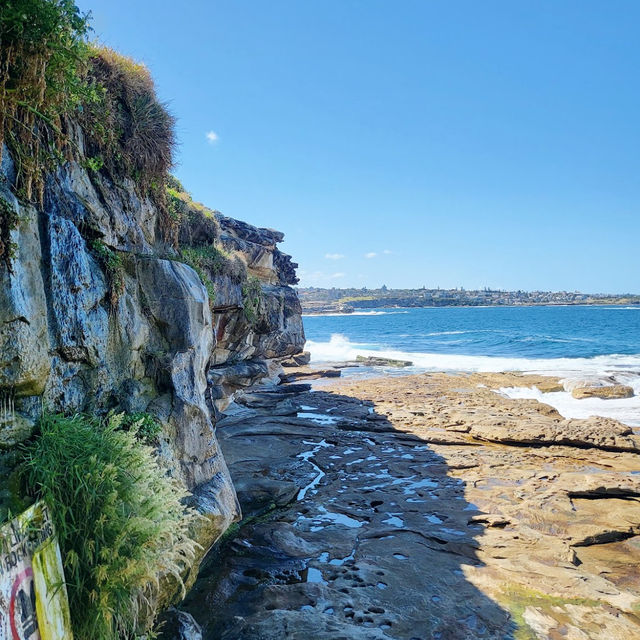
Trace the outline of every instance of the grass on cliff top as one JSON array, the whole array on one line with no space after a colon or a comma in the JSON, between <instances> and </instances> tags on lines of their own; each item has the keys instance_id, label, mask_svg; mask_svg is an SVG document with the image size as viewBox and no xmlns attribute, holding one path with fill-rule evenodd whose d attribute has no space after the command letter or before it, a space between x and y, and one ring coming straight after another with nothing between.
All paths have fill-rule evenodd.
<instances>
[{"instance_id":1,"label":"grass on cliff top","mask_svg":"<svg viewBox=\"0 0 640 640\"><path fill-rule=\"evenodd\" d=\"M104 168L113 176L125 176L133 178L145 194L152 191L163 197L162 189L172 163L173 152L175 145L175 119L169 112L166 105L158 100L153 80L147 67L107 47L92 45L89 50L90 62L88 80L95 93L95 99L84 106L81 123L85 132L88 156L99 161L93 168Z\"/></svg>"},{"instance_id":2,"label":"grass on cliff top","mask_svg":"<svg viewBox=\"0 0 640 640\"><path fill-rule=\"evenodd\" d=\"M174 176L169 175L166 181L165 191L169 221L172 231L174 246L187 246L191 247L207 245L212 245L219 238L220 229L215 211L194 200L179 181Z\"/></svg>"},{"instance_id":3,"label":"grass on cliff top","mask_svg":"<svg viewBox=\"0 0 640 640\"><path fill-rule=\"evenodd\" d=\"M16 167L15 193L22 200L43 205L46 175L68 160L74 159L93 172L107 172L116 183L127 177L133 179L141 196L153 198L162 213L166 213L165 181L171 164L175 142L175 121L164 103L158 100L152 78L146 67L106 47L88 44L90 14L81 13L73 0L3 0L0 5L0 146L6 142ZM76 135L78 124L84 133L84 145L80 144Z\"/></svg>"},{"instance_id":4,"label":"grass on cliff top","mask_svg":"<svg viewBox=\"0 0 640 640\"><path fill-rule=\"evenodd\" d=\"M9 148L16 166L16 193L23 199L42 203L45 173L65 158L64 154L69 151L69 139L65 118L75 113L80 104L91 100L91 89L86 81L88 54L87 36L89 29L88 13L83 15L72 0L3 0L0 4L0 147L4 141Z\"/></svg>"},{"instance_id":5,"label":"grass on cliff top","mask_svg":"<svg viewBox=\"0 0 640 640\"><path fill-rule=\"evenodd\" d=\"M152 449L139 441L135 422L128 424L128 430L123 429L124 416L112 416L103 421L84 415L69 417L45 413L40 422L40 436L27 448L24 475L25 484L36 497L46 500L51 509L61 549L70 604L74 636L78 640L115 640L119 638L133 638L151 628L160 586L159 578L167 578L173 586L182 586L181 574L193 558L196 544L187 533L196 515L181 504L186 492L159 466Z\"/></svg>"},{"instance_id":6,"label":"grass on cliff top","mask_svg":"<svg viewBox=\"0 0 640 640\"><path fill-rule=\"evenodd\" d=\"M179 249L181 259L195 270L208 291L210 302L214 302L215 294L212 278L222 274L228 276L233 283L247 285L247 268L245 262L237 255L231 254L219 246L220 228L216 212L195 201L175 177L169 175L165 188L168 210L174 243Z\"/></svg>"}]
</instances>

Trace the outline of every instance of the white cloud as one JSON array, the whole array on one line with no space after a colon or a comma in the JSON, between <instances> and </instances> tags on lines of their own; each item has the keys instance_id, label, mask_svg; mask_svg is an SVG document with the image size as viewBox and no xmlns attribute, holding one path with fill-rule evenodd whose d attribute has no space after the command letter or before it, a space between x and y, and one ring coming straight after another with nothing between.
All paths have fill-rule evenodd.
<instances>
[{"instance_id":1,"label":"white cloud","mask_svg":"<svg viewBox=\"0 0 640 640\"><path fill-rule=\"evenodd\" d=\"M386 248L383 252L383 254L389 255L393 253L391 250L387 249Z\"/></svg>"},{"instance_id":2,"label":"white cloud","mask_svg":"<svg viewBox=\"0 0 640 640\"><path fill-rule=\"evenodd\" d=\"M326 255L325 253L325 258L331 260L337 260L341 259L345 257L343 254L335 253L327 253Z\"/></svg>"},{"instance_id":3,"label":"white cloud","mask_svg":"<svg viewBox=\"0 0 640 640\"><path fill-rule=\"evenodd\" d=\"M368 252L370 253L366 253L364 257L368 259L370 259L376 257L378 254L375 252Z\"/></svg>"},{"instance_id":4,"label":"white cloud","mask_svg":"<svg viewBox=\"0 0 640 640\"><path fill-rule=\"evenodd\" d=\"M299 286L306 287L310 286L327 287L333 286L333 281L342 278L347 275L343 272L328 273L320 270L312 271L307 271L303 269L298 269L298 275L301 281Z\"/></svg>"},{"instance_id":5,"label":"white cloud","mask_svg":"<svg viewBox=\"0 0 640 640\"><path fill-rule=\"evenodd\" d=\"M206 133L206 137L207 141L211 144L215 144L218 140L219 139L218 134L211 130L212 131L210 131Z\"/></svg>"}]
</instances>

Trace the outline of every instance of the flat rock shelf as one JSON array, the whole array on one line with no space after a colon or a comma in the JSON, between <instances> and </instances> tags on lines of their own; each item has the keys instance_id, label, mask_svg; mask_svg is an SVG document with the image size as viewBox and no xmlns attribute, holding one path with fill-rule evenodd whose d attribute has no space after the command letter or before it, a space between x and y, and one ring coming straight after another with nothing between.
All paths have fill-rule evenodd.
<instances>
[{"instance_id":1,"label":"flat rock shelf","mask_svg":"<svg viewBox=\"0 0 640 640\"><path fill-rule=\"evenodd\" d=\"M502 387L554 384L552 379L514 374L427 374L394 378L329 381L314 390L304 383L254 390L239 398L217 425L218 436L243 508L244 522L208 559L184 607L202 626L204 639L402 639L413 640L504 639L629 640L640 636L640 438L628 427L609 419L565 420L552 408L533 400L510 400L495 392Z\"/></svg>"}]
</instances>

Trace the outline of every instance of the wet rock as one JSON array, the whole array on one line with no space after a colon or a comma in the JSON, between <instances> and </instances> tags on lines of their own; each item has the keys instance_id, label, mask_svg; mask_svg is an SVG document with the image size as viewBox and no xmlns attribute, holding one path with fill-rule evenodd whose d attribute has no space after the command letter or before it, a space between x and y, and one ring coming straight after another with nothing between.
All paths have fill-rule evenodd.
<instances>
[{"instance_id":1,"label":"wet rock","mask_svg":"<svg viewBox=\"0 0 640 640\"><path fill-rule=\"evenodd\" d=\"M452 640L571 637L604 640L627 640L640 634L640 579L633 568L640 559L640 458L631 429L614 421L567 421L538 402L510 400L491 391L523 381L516 374L459 376L431 375L358 381L346 379L290 399L299 405L297 417L273 416L267 409L246 407L219 422L219 437L233 477L243 484L241 501L262 506L260 522L251 521L207 566L185 606L202 624L205 637L216 638L447 638ZM274 502L283 481L298 487L296 498L265 516L266 502Z\"/></svg>"},{"instance_id":2,"label":"wet rock","mask_svg":"<svg viewBox=\"0 0 640 640\"><path fill-rule=\"evenodd\" d=\"M632 387L626 385L614 384L616 385L575 387L572 391L572 396L577 399L593 398L610 399L630 398L634 396L634 391Z\"/></svg>"},{"instance_id":3,"label":"wet rock","mask_svg":"<svg viewBox=\"0 0 640 640\"><path fill-rule=\"evenodd\" d=\"M360 355L356 357L356 361L359 365L366 366L383 366L401 368L413 366L413 362L409 361L397 360L389 358L369 356L365 357Z\"/></svg>"},{"instance_id":4,"label":"wet rock","mask_svg":"<svg viewBox=\"0 0 640 640\"><path fill-rule=\"evenodd\" d=\"M184 611L171 607L161 615L158 621L158 627L160 630L159 640L202 640L202 631L200 627L191 615Z\"/></svg>"}]
</instances>

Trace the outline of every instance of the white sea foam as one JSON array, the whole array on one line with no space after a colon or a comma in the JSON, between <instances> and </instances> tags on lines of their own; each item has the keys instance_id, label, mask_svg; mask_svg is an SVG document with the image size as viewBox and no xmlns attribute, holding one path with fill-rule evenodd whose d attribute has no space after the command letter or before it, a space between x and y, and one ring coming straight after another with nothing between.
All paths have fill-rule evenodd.
<instances>
[{"instance_id":1,"label":"white sea foam","mask_svg":"<svg viewBox=\"0 0 640 640\"><path fill-rule=\"evenodd\" d=\"M633 398L619 399L605 399L596 398L576 399L567 391L547 393L543 393L536 388L516 387L502 388L498 391L504 396L515 399L534 399L554 407L564 418L587 418L593 416L611 417L631 426L640 426L640 389L637 385L635 389L636 394Z\"/></svg>"},{"instance_id":2,"label":"white sea foam","mask_svg":"<svg viewBox=\"0 0 640 640\"><path fill-rule=\"evenodd\" d=\"M408 314L408 311L356 311L358 312L344 313L312 313L302 314L302 317L338 317L361 316L374 316L391 315Z\"/></svg>"},{"instance_id":3,"label":"white sea foam","mask_svg":"<svg viewBox=\"0 0 640 640\"><path fill-rule=\"evenodd\" d=\"M427 336L431 336L452 335L457 335L462 334L469 333L469 331L455 330L453 331L448 331L430 332L423 335Z\"/></svg>"},{"instance_id":4,"label":"white sea foam","mask_svg":"<svg viewBox=\"0 0 640 640\"><path fill-rule=\"evenodd\" d=\"M465 355L446 353L427 353L380 349L376 349L375 345L351 342L347 337L341 334L333 334L329 342L307 341L305 349L311 352L311 359L313 363L341 362L353 360L359 355L412 361L415 369L437 371L486 372L517 371L550 375L567 378L583 374L602 376L627 373L640 372L640 354L632 355L611 354L587 358L531 358Z\"/></svg>"},{"instance_id":5,"label":"white sea foam","mask_svg":"<svg viewBox=\"0 0 640 640\"><path fill-rule=\"evenodd\" d=\"M359 355L412 361L414 366L401 370L409 374L424 371L485 372L518 371L562 378L567 391L542 394L538 389L518 388L500 390L503 394L513 398L533 398L555 407L566 418L584 418L594 415L611 417L633 426L640 426L640 354L632 355L609 354L588 358L539 358L503 357L413 352L393 350L375 349L375 345L351 342L343 334L333 334L329 342L308 341L305 348L311 352L312 363L351 361ZM612 377L616 383L629 385L634 388L635 396L631 398L606 400L595 398L576 400L569 392L576 381L583 378L599 379Z\"/></svg>"}]
</instances>

